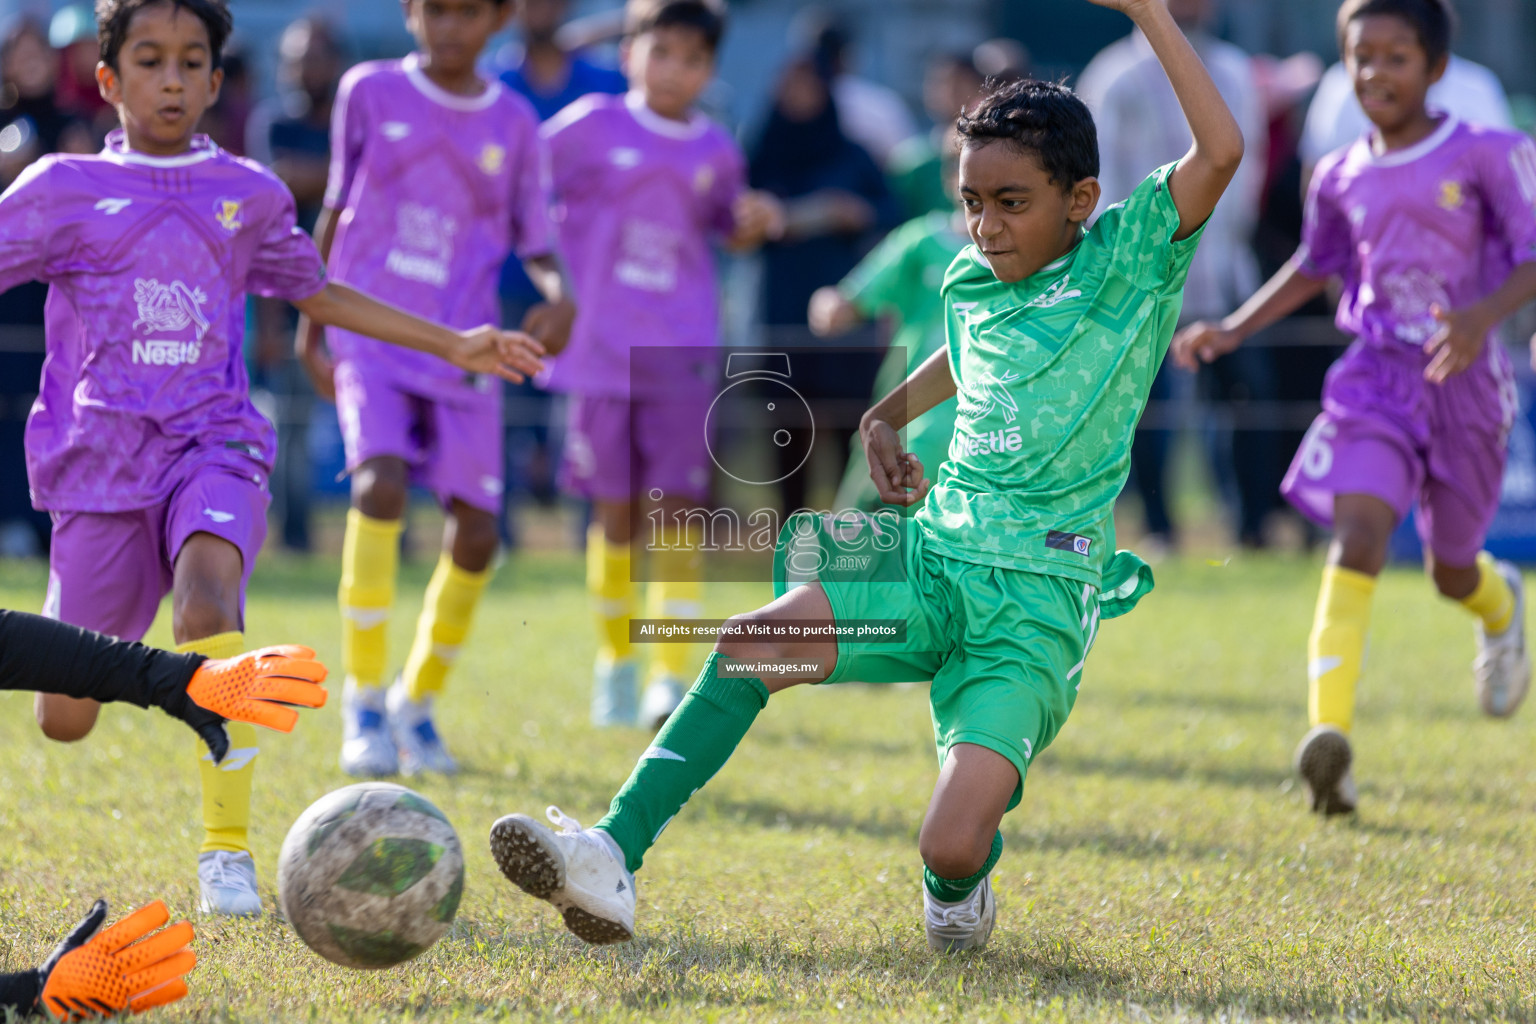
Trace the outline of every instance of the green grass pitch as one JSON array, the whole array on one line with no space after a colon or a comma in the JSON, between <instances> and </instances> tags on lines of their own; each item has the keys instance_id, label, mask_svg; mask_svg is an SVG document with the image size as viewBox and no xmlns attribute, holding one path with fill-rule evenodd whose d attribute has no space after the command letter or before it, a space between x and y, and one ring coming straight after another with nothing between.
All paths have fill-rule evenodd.
<instances>
[{"instance_id":1,"label":"green grass pitch","mask_svg":"<svg viewBox=\"0 0 1536 1024\"><path fill-rule=\"evenodd\" d=\"M453 931L418 961L381 973L350 972L319 960L273 912L276 854L290 822L316 797L347 782L336 767L339 692L291 736L263 735L253 838L269 914L257 923L199 923L191 996L155 1019L213 1021L606 1021L1378 1019L1536 1018L1536 743L1536 707L1505 723L1481 720L1470 692L1471 624L1414 573L1389 572L1380 589L1356 730L1359 821L1321 823L1306 812L1288 769L1292 746L1305 728L1304 647L1317 581L1317 560L1185 561L1161 566L1159 588L1133 615L1104 625L1072 721L1032 770L1022 806L1004 821L1007 846L996 874L1000 921L988 950L936 959L922 939L916 835L935 771L923 688L801 690L774 700L727 769L675 821L641 874L637 942L590 950L566 934L549 908L517 893L495 870L484 836L497 815L555 804L591 824L649 739L639 731L596 732L585 723L592 641L577 555L517 556L493 584L442 707L442 728L468 770L458 780L416 783L456 824L468 856L468 887ZM196 777L189 731L157 712L109 708L90 739L73 747L46 742L32 725L29 695L0 694L0 970L35 964L97 894L120 912L159 896L180 916L195 913ZM247 633L253 644L297 640L337 657L336 563L267 560L257 569ZM392 629L392 661L403 659L428 566L407 568ZM36 609L44 587L42 569L0 565L0 605ZM761 602L767 587L713 587L709 611L720 616ZM165 614L151 639L169 640Z\"/></svg>"}]
</instances>

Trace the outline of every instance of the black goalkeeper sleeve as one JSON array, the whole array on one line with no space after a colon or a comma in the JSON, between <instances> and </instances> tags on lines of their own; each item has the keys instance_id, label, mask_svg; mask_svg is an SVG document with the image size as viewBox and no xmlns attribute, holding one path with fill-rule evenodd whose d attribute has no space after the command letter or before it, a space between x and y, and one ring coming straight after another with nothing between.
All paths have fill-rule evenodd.
<instances>
[{"instance_id":1,"label":"black goalkeeper sleeve","mask_svg":"<svg viewBox=\"0 0 1536 1024\"><path fill-rule=\"evenodd\" d=\"M94 632L29 613L0 609L0 689L44 692L104 702L124 701L141 707L166 706L167 695L182 694L204 658L200 655L176 654L141 644L122 642Z\"/></svg>"},{"instance_id":2,"label":"black goalkeeper sleeve","mask_svg":"<svg viewBox=\"0 0 1536 1024\"><path fill-rule=\"evenodd\" d=\"M42 988L40 972L36 969L15 973L0 973L0 1020L6 1020L11 1013L18 1017L25 1017L37 1012L39 996Z\"/></svg>"}]
</instances>

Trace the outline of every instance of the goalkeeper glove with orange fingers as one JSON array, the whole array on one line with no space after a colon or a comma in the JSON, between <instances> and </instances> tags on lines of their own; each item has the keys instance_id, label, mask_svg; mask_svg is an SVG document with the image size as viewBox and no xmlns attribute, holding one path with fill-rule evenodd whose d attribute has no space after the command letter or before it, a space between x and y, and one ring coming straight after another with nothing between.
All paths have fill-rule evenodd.
<instances>
[{"instance_id":1,"label":"goalkeeper glove with orange fingers","mask_svg":"<svg viewBox=\"0 0 1536 1024\"><path fill-rule=\"evenodd\" d=\"M184 920L151 935L170 919L165 903L156 900L96 935L108 913L105 900L97 900L88 915L57 947L38 971L41 991L39 1003L60 1020L68 1021L140 1011L179 1000L188 993L183 976L196 965L196 956L188 947L194 936L192 925Z\"/></svg>"},{"instance_id":2,"label":"goalkeeper glove with orange fingers","mask_svg":"<svg viewBox=\"0 0 1536 1024\"><path fill-rule=\"evenodd\" d=\"M198 667L183 693L171 695L161 706L193 727L206 742L216 763L222 760L229 746L223 726L225 720L248 722L284 732L292 731L298 716L295 707L318 708L324 706L328 695L321 685L328 672L315 658L312 648L289 645L265 648L227 659L206 660Z\"/></svg>"}]
</instances>

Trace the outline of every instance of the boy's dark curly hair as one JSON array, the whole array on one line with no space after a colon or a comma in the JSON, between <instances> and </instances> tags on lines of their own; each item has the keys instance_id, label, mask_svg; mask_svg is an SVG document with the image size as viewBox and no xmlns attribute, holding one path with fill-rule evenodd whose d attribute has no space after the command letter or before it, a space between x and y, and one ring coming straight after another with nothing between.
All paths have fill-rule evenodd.
<instances>
[{"instance_id":1,"label":"boy's dark curly hair","mask_svg":"<svg viewBox=\"0 0 1536 1024\"><path fill-rule=\"evenodd\" d=\"M1448 0L1345 0L1338 13L1337 30L1342 50L1345 33L1350 22L1363 17L1381 15L1396 17L1413 28L1426 54L1430 68L1448 57L1456 23L1455 13Z\"/></svg>"},{"instance_id":2,"label":"boy's dark curly hair","mask_svg":"<svg viewBox=\"0 0 1536 1024\"><path fill-rule=\"evenodd\" d=\"M169 3L175 8L183 9L201 20L206 27L209 38L211 68L219 68L222 63L223 50L232 29L232 17L225 0L97 0L95 7L101 61L114 70L118 70L118 58L125 42L133 16L142 10L160 3Z\"/></svg>"},{"instance_id":3,"label":"boy's dark curly hair","mask_svg":"<svg viewBox=\"0 0 1536 1024\"><path fill-rule=\"evenodd\" d=\"M984 146L1000 140L1019 150L1036 156L1052 183L1065 190L1084 178L1098 177L1099 155L1095 124L1087 106L1064 84L1028 78L1001 83L989 79L983 99L959 118L956 125L962 148Z\"/></svg>"}]
</instances>

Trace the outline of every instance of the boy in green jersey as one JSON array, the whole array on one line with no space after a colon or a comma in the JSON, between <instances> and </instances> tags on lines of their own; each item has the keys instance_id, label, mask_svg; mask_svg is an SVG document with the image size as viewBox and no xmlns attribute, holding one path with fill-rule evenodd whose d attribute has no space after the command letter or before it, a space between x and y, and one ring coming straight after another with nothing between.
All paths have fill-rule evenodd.
<instances>
[{"instance_id":1,"label":"boy in green jersey","mask_svg":"<svg viewBox=\"0 0 1536 1024\"><path fill-rule=\"evenodd\" d=\"M847 333L872 318L891 315L897 322L890 349L876 374L874 392L876 399L889 393L928 358L945 347L947 314L941 288L947 269L968 241L964 217L958 205L957 170L954 159L946 159L942 175L943 192L950 197L948 210L932 210L897 227L839 283L818 289L811 297L807 323L818 337L831 338ZM952 398L906 424L904 446L925 465L939 466L948 450L955 422L956 401ZM852 453L834 502L834 508L872 511L891 507L879 498L861 447Z\"/></svg>"},{"instance_id":2,"label":"boy in green jersey","mask_svg":"<svg viewBox=\"0 0 1536 1024\"><path fill-rule=\"evenodd\" d=\"M1199 231L1241 161L1243 142L1237 124L1161 0L1091 0L1129 14L1158 56L1180 100L1195 142L1181 161L1158 170L1085 230L1100 195L1092 115L1066 87L1032 80L998 87L961 118L960 193L972 244L955 259L942 289L948 314L947 345L865 415L860 432L881 498L899 506L928 500L917 516L798 515L785 525L776 558L776 601L731 621L692 690L648 748L603 820L589 830L550 807L558 833L523 815L504 816L491 827L491 849L506 877L561 910L567 928L589 942L624 941L634 934L634 871L671 818L724 764L772 693L800 683L931 681L931 708L941 768L919 839L924 871L925 921L930 948L949 951L981 946L991 933L995 908L987 878L1001 854L1000 819L1019 801L1029 761L1052 741L1072 708L1099 620L1125 612L1151 587L1150 575L1133 555L1113 553L1112 505L1127 476L1132 433L1173 332L1183 281ZM951 396L959 396L954 439L932 492L922 463L901 448L898 429ZM904 620L899 642L870 642L839 631L871 619ZM756 630L791 620L801 632L796 640L772 640Z\"/></svg>"}]
</instances>

